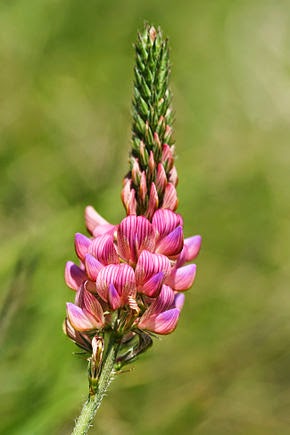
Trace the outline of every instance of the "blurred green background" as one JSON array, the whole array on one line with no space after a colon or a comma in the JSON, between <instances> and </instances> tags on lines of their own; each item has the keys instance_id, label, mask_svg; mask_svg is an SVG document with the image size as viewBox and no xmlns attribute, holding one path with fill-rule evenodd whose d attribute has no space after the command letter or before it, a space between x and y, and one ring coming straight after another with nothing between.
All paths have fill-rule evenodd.
<instances>
[{"instance_id":1,"label":"blurred green background","mask_svg":"<svg viewBox=\"0 0 290 435\"><path fill-rule=\"evenodd\" d=\"M63 284L64 261L74 258L73 233L84 230L83 208L90 203L110 221L117 222L125 215L119 198L130 142L130 108L136 31L147 20L161 27L170 38L177 152L178 157L180 213L184 215L186 236L199 233L203 235L203 249L197 261L198 273L194 288L189 291L179 326L173 335L163 338L135 364L132 372L118 376L104 401L91 433L111 435L187 434L202 435L246 434L254 435L290 434L290 252L289 248L290 184L290 1L269 0L145 1L10 0L0 2L0 179L1 289L0 432L4 434L68 434L87 394L86 362L71 354L77 349L63 334L61 327L65 312L65 301L73 299L73 293Z\"/></svg>"}]
</instances>

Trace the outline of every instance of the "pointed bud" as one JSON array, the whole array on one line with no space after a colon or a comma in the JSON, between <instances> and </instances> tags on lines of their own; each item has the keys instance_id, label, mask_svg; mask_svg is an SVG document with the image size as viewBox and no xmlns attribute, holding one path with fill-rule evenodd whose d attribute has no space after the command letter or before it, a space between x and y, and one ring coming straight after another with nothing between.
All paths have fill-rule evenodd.
<instances>
[{"instance_id":1,"label":"pointed bud","mask_svg":"<svg viewBox=\"0 0 290 435\"><path fill-rule=\"evenodd\" d=\"M172 169L174 162L173 152L172 149L174 147L171 147L167 144L165 143L162 148L162 161L166 169L166 171L170 171Z\"/></svg>"},{"instance_id":2,"label":"pointed bud","mask_svg":"<svg viewBox=\"0 0 290 435\"><path fill-rule=\"evenodd\" d=\"M157 34L156 30L154 26L152 26L151 28L150 26L149 33L150 40L152 44L153 45L156 39Z\"/></svg>"},{"instance_id":3,"label":"pointed bud","mask_svg":"<svg viewBox=\"0 0 290 435\"><path fill-rule=\"evenodd\" d=\"M146 211L145 214L148 219L151 219L154 213L158 208L159 202L158 195L155 184L153 182L151 185L149 200L148 206Z\"/></svg>"},{"instance_id":4,"label":"pointed bud","mask_svg":"<svg viewBox=\"0 0 290 435\"><path fill-rule=\"evenodd\" d=\"M141 177L141 171L138 162L139 161L135 158L133 158L133 166L131 171L133 183L136 185L139 185Z\"/></svg>"},{"instance_id":5,"label":"pointed bud","mask_svg":"<svg viewBox=\"0 0 290 435\"><path fill-rule=\"evenodd\" d=\"M175 187L170 183L169 182L166 186L164 195L162 207L165 208L175 211L177 207L178 203L177 194Z\"/></svg>"},{"instance_id":6,"label":"pointed bud","mask_svg":"<svg viewBox=\"0 0 290 435\"><path fill-rule=\"evenodd\" d=\"M104 340L103 338L98 336L94 336L92 340L92 356L90 360L90 380L97 380L98 378L101 366L103 353L104 349Z\"/></svg>"},{"instance_id":7,"label":"pointed bud","mask_svg":"<svg viewBox=\"0 0 290 435\"><path fill-rule=\"evenodd\" d=\"M144 170L141 175L140 186L139 191L139 195L142 202L144 203L146 198L147 193L147 189L146 176Z\"/></svg>"},{"instance_id":8,"label":"pointed bud","mask_svg":"<svg viewBox=\"0 0 290 435\"><path fill-rule=\"evenodd\" d=\"M178 178L177 171L175 166L173 166L169 174L169 182L172 183L174 187L176 187L178 183Z\"/></svg>"},{"instance_id":9,"label":"pointed bud","mask_svg":"<svg viewBox=\"0 0 290 435\"><path fill-rule=\"evenodd\" d=\"M161 144L159 136L157 132L155 132L154 135L154 141L156 144L159 150L160 148L161 150Z\"/></svg>"},{"instance_id":10,"label":"pointed bud","mask_svg":"<svg viewBox=\"0 0 290 435\"><path fill-rule=\"evenodd\" d=\"M154 176L155 166L155 164L154 155L152 151L150 151L149 158L148 166L149 172L153 176Z\"/></svg>"},{"instance_id":11,"label":"pointed bud","mask_svg":"<svg viewBox=\"0 0 290 435\"><path fill-rule=\"evenodd\" d=\"M156 186L158 194L163 196L164 192L167 182L166 172L165 171L162 163L159 163L157 168L156 181Z\"/></svg>"}]
</instances>

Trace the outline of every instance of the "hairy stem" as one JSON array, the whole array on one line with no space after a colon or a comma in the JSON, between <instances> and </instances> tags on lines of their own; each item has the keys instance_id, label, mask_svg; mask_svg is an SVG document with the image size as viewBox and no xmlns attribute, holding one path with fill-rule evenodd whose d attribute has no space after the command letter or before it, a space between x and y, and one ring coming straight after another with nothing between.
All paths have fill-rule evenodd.
<instances>
[{"instance_id":1,"label":"hairy stem","mask_svg":"<svg viewBox=\"0 0 290 435\"><path fill-rule=\"evenodd\" d=\"M112 335L109 342L108 346L107 351L104 358L101 371L99 376L97 389L95 394L90 394L82 409L81 413L76 422L72 435L83 435L87 434L92 424L97 411L101 404L103 398L110 384L113 379L114 370L114 366L119 346L119 343L115 341L115 337Z\"/></svg>"}]
</instances>

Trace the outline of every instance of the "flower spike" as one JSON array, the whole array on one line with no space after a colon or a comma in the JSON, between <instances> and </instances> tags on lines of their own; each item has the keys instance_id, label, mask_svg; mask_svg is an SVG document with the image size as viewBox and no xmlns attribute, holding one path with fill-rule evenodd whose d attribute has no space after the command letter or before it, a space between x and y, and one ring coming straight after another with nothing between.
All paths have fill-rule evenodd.
<instances>
[{"instance_id":1,"label":"flower spike","mask_svg":"<svg viewBox=\"0 0 290 435\"><path fill-rule=\"evenodd\" d=\"M192 286L196 275L196 264L185 264L197 258L201 245L201 235L184 238L182 215L176 213L178 202L176 187L178 182L172 126L173 122L169 84L170 72L168 42L163 36L161 30L146 24L144 31L138 34L136 45L136 64L134 70L134 93L133 102L132 145L129 156L129 171L124 179L121 198L127 214L117 225L109 223L91 205L85 208L85 222L89 235L75 234L75 249L79 264L68 261L65 268L65 281L68 287L75 291L74 302L68 302L64 330L68 337L86 353L88 362L89 396L73 434L86 433L114 373L152 346L154 334L167 335L176 329L185 300L184 292Z\"/></svg>"}]
</instances>

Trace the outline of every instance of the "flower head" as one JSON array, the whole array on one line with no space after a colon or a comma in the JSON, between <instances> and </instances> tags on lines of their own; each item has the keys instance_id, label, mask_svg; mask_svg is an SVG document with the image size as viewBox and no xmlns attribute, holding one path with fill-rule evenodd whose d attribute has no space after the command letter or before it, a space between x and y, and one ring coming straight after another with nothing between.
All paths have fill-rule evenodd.
<instances>
[{"instance_id":1,"label":"flower head","mask_svg":"<svg viewBox=\"0 0 290 435\"><path fill-rule=\"evenodd\" d=\"M80 262L79 266L71 262L67 263L65 270L65 279L68 286L76 292L75 302L67 304L66 332L81 347L90 346L91 340L95 335L111 329L123 335L133 331L148 331L158 334L170 334L176 327L184 300L183 292L191 286L195 278L196 266L192 264L184 266L185 262L190 261L196 257L199 251L201 242L200 235L183 240L183 222L181 216L168 209L159 209L153 214L151 222L143 216L129 215L122 220L119 225L112 225L104 222L103 218L91 219L92 216L98 216L91 206L86 211L86 221L92 234L90 238L78 233L75 238L75 249Z\"/></svg>"}]
</instances>

